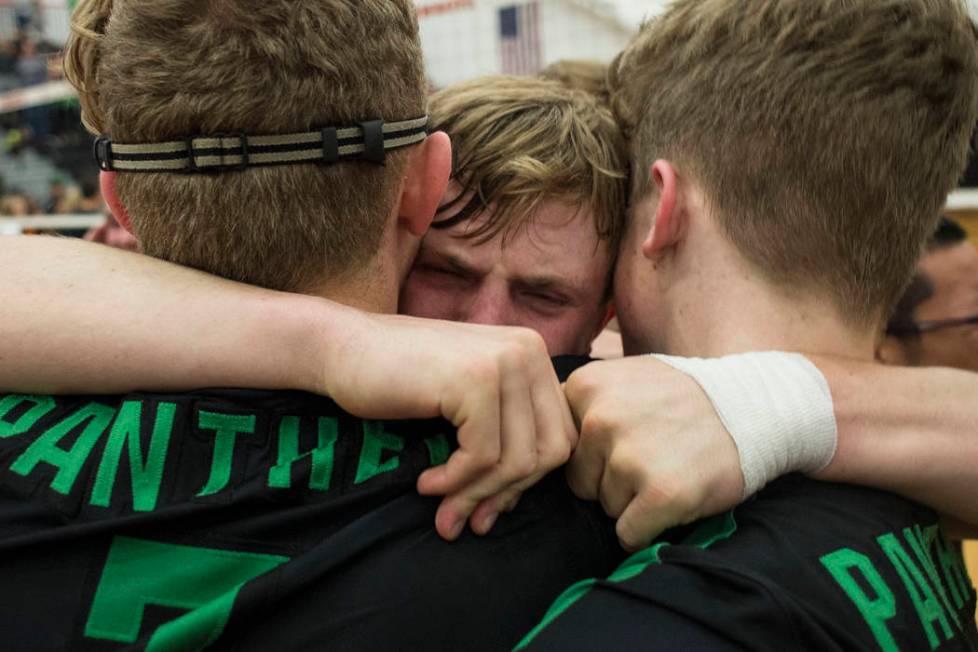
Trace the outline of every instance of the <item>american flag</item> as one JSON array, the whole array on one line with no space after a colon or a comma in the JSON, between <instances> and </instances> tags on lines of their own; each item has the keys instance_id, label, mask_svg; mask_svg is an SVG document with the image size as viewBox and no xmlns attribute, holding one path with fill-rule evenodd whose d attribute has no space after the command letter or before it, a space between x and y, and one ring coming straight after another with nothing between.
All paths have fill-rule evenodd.
<instances>
[{"instance_id":1,"label":"american flag","mask_svg":"<svg viewBox=\"0 0 978 652\"><path fill-rule=\"evenodd\" d=\"M499 9L499 23L501 50L502 74L527 75L536 74L542 68L542 60L538 13L538 3L534 1L516 5L506 6Z\"/></svg>"}]
</instances>

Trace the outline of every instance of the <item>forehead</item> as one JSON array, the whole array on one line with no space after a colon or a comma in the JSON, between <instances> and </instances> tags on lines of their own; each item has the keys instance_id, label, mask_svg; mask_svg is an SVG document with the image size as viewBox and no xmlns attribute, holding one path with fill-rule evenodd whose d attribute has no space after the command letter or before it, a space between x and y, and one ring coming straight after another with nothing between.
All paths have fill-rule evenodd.
<instances>
[{"instance_id":1,"label":"forehead","mask_svg":"<svg viewBox=\"0 0 978 652\"><path fill-rule=\"evenodd\" d=\"M921 262L922 269L932 280L937 285L978 286L978 249L972 244L968 242L963 243L927 254Z\"/></svg>"},{"instance_id":2,"label":"forehead","mask_svg":"<svg viewBox=\"0 0 978 652\"><path fill-rule=\"evenodd\" d=\"M934 295L931 302L960 302L978 306L978 250L971 244L967 242L927 254L921 262L921 269L934 286Z\"/></svg>"},{"instance_id":3,"label":"forehead","mask_svg":"<svg viewBox=\"0 0 978 652\"><path fill-rule=\"evenodd\" d=\"M489 220L496 218L491 209L446 229L431 228L423 241L422 254L449 255L483 271L502 266L509 272L520 274L538 273L556 275L567 281L590 282L596 274L604 281L610 265L608 242L599 240L596 232L593 214L589 207L569 205L559 201L545 201L540 204L525 224L484 241L466 236L475 232Z\"/></svg>"}]
</instances>

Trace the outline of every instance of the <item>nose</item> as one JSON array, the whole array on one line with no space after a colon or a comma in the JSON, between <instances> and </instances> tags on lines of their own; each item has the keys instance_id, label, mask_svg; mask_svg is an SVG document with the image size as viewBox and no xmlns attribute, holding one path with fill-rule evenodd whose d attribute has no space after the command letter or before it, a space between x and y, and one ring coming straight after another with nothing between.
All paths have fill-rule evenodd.
<instances>
[{"instance_id":1,"label":"nose","mask_svg":"<svg viewBox=\"0 0 978 652\"><path fill-rule=\"evenodd\" d=\"M489 284L485 284L470 297L463 320L469 323L489 325L517 325L514 316L509 298L505 288L494 287Z\"/></svg>"}]
</instances>

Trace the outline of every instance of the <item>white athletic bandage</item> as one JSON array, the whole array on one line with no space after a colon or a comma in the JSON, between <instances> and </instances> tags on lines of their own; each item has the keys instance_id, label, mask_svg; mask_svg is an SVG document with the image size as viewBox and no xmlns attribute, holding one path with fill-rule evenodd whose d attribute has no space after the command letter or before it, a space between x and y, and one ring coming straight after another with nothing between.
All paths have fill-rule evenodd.
<instances>
[{"instance_id":1,"label":"white athletic bandage","mask_svg":"<svg viewBox=\"0 0 978 652\"><path fill-rule=\"evenodd\" d=\"M768 482L789 472L816 472L828 465L834 456L837 443L837 428L829 385L819 369L801 354L781 352L753 352L711 359L689 358L660 355L653 356L693 378L710 399L721 421L737 446L745 483L745 498L757 492Z\"/></svg>"}]
</instances>

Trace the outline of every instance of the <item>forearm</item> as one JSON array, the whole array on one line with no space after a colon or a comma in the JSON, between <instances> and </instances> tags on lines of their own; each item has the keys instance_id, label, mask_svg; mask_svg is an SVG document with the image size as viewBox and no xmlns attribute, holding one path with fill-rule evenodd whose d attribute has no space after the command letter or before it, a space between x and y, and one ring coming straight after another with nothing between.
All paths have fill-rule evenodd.
<instances>
[{"instance_id":1,"label":"forearm","mask_svg":"<svg viewBox=\"0 0 978 652\"><path fill-rule=\"evenodd\" d=\"M839 431L838 450L831 464L818 475L821 479L859 484L890 490L929 505L961 521L978 525L978 412L978 374L949 369L912 369L813 357L814 361L824 373L831 387Z\"/></svg>"},{"instance_id":2,"label":"forearm","mask_svg":"<svg viewBox=\"0 0 978 652\"><path fill-rule=\"evenodd\" d=\"M319 299L259 289L153 259L81 241L31 236L0 238L0 269L4 269L5 293L0 318L0 387L9 391L59 393L112 393L133 390L181 390L211 386L313 389L321 386L326 352L314 348L327 346L323 332L343 333L342 321L353 311Z\"/></svg>"}]
</instances>

